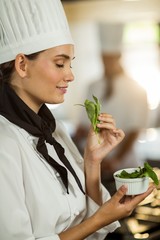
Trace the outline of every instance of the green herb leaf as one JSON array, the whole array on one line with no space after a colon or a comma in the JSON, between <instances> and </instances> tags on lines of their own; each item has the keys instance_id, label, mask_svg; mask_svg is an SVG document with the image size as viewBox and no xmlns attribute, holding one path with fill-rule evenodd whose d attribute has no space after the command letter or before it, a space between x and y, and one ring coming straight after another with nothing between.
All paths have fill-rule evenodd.
<instances>
[{"instance_id":1,"label":"green herb leaf","mask_svg":"<svg viewBox=\"0 0 160 240\"><path fill-rule=\"evenodd\" d=\"M93 95L94 102L87 99L84 104L86 109L87 114L92 124L94 130L97 134L99 132L99 128L97 126L98 121L99 123L98 116L100 113L101 106L99 101L98 98Z\"/></svg>"},{"instance_id":2,"label":"green herb leaf","mask_svg":"<svg viewBox=\"0 0 160 240\"><path fill-rule=\"evenodd\" d=\"M85 100L84 105L80 104L75 104L77 105L85 107L88 117L93 127L95 133L98 134L99 130L100 131L98 127L97 128L97 123L101 122L98 120L98 116L100 113L101 109L101 105L98 99L98 98L93 95L93 100L95 101L91 101L87 99ZM98 141L100 145L100 140L98 136Z\"/></svg>"},{"instance_id":3,"label":"green herb leaf","mask_svg":"<svg viewBox=\"0 0 160 240\"><path fill-rule=\"evenodd\" d=\"M159 183L158 177L157 176L155 172L154 172L152 167L146 162L144 164L144 168L146 169L146 173L147 172L149 177L153 180L156 185L160 184Z\"/></svg>"},{"instance_id":4,"label":"green herb leaf","mask_svg":"<svg viewBox=\"0 0 160 240\"><path fill-rule=\"evenodd\" d=\"M142 173L142 169L140 167L139 170L135 170L134 172L130 173L126 172L128 171L123 170L120 175L119 177L124 178L139 178L140 177Z\"/></svg>"},{"instance_id":5,"label":"green herb leaf","mask_svg":"<svg viewBox=\"0 0 160 240\"><path fill-rule=\"evenodd\" d=\"M101 106L100 102L99 102L98 98L93 95L93 100L95 101L91 101L87 99L85 100L84 105L80 104L75 104L78 105L85 107L88 117L91 123L96 134L99 132L99 128L97 127L97 123L101 122L98 119L98 115L100 114Z\"/></svg>"}]
</instances>

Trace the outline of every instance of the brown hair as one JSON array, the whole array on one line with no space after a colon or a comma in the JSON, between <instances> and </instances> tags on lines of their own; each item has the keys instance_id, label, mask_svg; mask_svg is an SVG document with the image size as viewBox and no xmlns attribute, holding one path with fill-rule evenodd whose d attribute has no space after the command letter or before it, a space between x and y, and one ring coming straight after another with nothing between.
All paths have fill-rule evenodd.
<instances>
[{"instance_id":1,"label":"brown hair","mask_svg":"<svg viewBox=\"0 0 160 240\"><path fill-rule=\"evenodd\" d=\"M8 84L10 80L12 75L15 70L15 60L13 60L11 61L6 63L0 64L0 85L2 85L2 82L8 82ZM28 55L24 55L30 60L35 60L42 51L41 52L35 53Z\"/></svg>"}]
</instances>

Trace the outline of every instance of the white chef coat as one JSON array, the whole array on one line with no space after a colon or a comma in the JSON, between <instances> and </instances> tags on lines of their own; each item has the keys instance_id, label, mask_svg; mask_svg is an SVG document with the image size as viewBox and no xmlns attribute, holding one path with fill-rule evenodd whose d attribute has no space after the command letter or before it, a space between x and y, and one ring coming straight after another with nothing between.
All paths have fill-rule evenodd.
<instances>
[{"instance_id":1,"label":"white chef coat","mask_svg":"<svg viewBox=\"0 0 160 240\"><path fill-rule=\"evenodd\" d=\"M101 112L105 112L111 114L114 118L116 122L116 127L122 129L126 135L130 132L140 130L147 127L148 115L148 105L147 96L145 90L135 81L130 78L125 74L118 75L113 81L114 86L113 89L113 93L111 97L107 99L104 98L104 95L107 88L107 84L106 79L103 78L97 81L97 80L93 82L89 85L87 94L86 99L93 100L92 95L96 96L100 101L101 105ZM120 168L131 167L137 167L139 164L139 160L137 155L136 157L136 152L133 147L128 154L126 154L123 160L120 165ZM84 127L89 127L90 123L88 119L87 114L84 114L80 121L80 124L86 126ZM118 150L117 146L110 154L113 158Z\"/></svg>"},{"instance_id":2,"label":"white chef coat","mask_svg":"<svg viewBox=\"0 0 160 240\"><path fill-rule=\"evenodd\" d=\"M31 135L23 129L10 122L4 117L0 116L0 240L60 240L58 234L71 227L78 224L86 218L92 215L99 207L93 200L83 194L77 185L74 178L70 172L68 172L69 186L69 194L66 193L66 190L62 183L58 173L46 162L36 149L37 138ZM85 184L83 169L83 160L77 149L62 125L58 123L54 135L55 139L63 145L66 155L77 174L84 188ZM112 232L119 226L119 222L114 222L90 236L86 240L99 240L104 239L108 232ZM53 147L47 144L49 154L58 162L63 165L59 159ZM103 202L110 198L110 196L108 192L103 186Z\"/></svg>"}]
</instances>

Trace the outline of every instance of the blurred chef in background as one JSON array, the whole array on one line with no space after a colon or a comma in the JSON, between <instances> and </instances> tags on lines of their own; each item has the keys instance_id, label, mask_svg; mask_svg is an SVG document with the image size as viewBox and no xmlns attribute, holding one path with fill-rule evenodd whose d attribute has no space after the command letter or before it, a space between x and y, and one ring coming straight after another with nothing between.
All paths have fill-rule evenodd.
<instances>
[{"instance_id":1,"label":"blurred chef in background","mask_svg":"<svg viewBox=\"0 0 160 240\"><path fill-rule=\"evenodd\" d=\"M139 163L134 151L134 144L142 128L146 128L148 116L148 107L147 96L145 90L127 75L121 63L123 43L123 35L124 25L116 23L111 24L101 23L98 25L99 29L99 33L101 48L101 56L104 69L104 74L100 79L93 81L88 87L88 92L86 96L87 99L92 100L92 95L95 95L100 100L102 107L101 112L106 112L112 115L116 121L116 125L124 131L126 136L122 143L103 160L102 165L102 180L105 186L112 178L113 172L119 169L127 167L135 167L139 165ZM83 114L83 118L81 118L73 139L80 150L81 151L85 142L86 134L90 123L85 114Z\"/></svg>"}]
</instances>

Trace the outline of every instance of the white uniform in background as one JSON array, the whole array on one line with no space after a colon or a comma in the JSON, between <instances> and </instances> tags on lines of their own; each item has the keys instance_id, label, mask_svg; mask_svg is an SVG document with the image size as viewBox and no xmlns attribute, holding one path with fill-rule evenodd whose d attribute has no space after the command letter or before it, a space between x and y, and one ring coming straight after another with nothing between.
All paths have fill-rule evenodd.
<instances>
[{"instance_id":1,"label":"white uniform in background","mask_svg":"<svg viewBox=\"0 0 160 240\"><path fill-rule=\"evenodd\" d=\"M87 97L89 100L93 100L92 95L95 95L100 100L102 108L101 107L101 112L106 112L114 117L116 122L117 128L121 128L126 133L136 130L142 129L146 127L147 123L148 115L148 106L146 93L144 89L135 81L131 79L126 75L122 74L117 77L118 78L113 80L114 90L113 95L109 99L105 99L104 97L107 86L107 83L105 79L98 80L90 84L88 88L88 92ZM120 163L120 168L127 167L135 166L139 165L138 159L135 153L134 148L125 157L123 162ZM81 120L81 125L89 127L90 123L88 119L86 114ZM114 157L114 155L118 149L118 146L109 154Z\"/></svg>"},{"instance_id":2,"label":"white uniform in background","mask_svg":"<svg viewBox=\"0 0 160 240\"><path fill-rule=\"evenodd\" d=\"M104 76L96 81L91 83L88 87L88 94L85 96L91 100L92 100L92 95L95 95L100 100L102 107L101 112L106 112L114 117L116 124L117 128L121 128L125 133L125 134L130 133L137 132L143 128L146 128L148 119L148 107L147 96L145 91L138 83L127 76L121 65L120 58L122 55L124 27L124 24L120 23L108 23L104 22L99 24L99 33L101 49L101 53L104 70ZM114 166L114 170L119 169L126 167L134 167L139 165L138 159L135 154L133 147L129 151L125 151L125 153L120 157L122 161L110 163ZM107 156L107 160L117 159L116 152L118 152L122 145L120 144ZM82 118L80 124L82 124L82 121L84 125L89 124L89 120ZM112 89L110 96L106 97L107 93L109 89ZM131 140L131 134L130 136L130 142ZM134 142L132 142L132 146L133 146ZM109 77L111 79L106 79ZM107 85L110 84L111 86Z\"/></svg>"}]
</instances>

